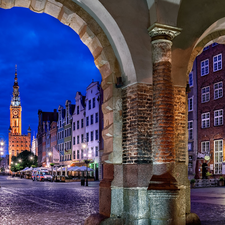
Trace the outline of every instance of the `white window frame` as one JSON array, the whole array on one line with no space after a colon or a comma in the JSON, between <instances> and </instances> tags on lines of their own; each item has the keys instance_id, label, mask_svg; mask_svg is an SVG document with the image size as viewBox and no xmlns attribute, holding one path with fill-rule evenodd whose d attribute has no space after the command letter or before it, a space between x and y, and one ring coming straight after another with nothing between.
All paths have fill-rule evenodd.
<instances>
[{"instance_id":1,"label":"white window frame","mask_svg":"<svg viewBox=\"0 0 225 225\"><path fill-rule=\"evenodd\" d=\"M192 121L188 121L188 138L189 140L193 139L193 119Z\"/></svg>"},{"instance_id":2,"label":"white window frame","mask_svg":"<svg viewBox=\"0 0 225 225\"><path fill-rule=\"evenodd\" d=\"M210 151L210 141L202 141L201 144L201 153L209 153Z\"/></svg>"},{"instance_id":3,"label":"white window frame","mask_svg":"<svg viewBox=\"0 0 225 225\"><path fill-rule=\"evenodd\" d=\"M215 110L214 113L214 126L218 126L223 125L223 109L218 109L220 110Z\"/></svg>"},{"instance_id":4,"label":"white window frame","mask_svg":"<svg viewBox=\"0 0 225 225\"><path fill-rule=\"evenodd\" d=\"M205 75L209 74L209 59L206 59L200 62L201 68L201 76L205 76Z\"/></svg>"},{"instance_id":5,"label":"white window frame","mask_svg":"<svg viewBox=\"0 0 225 225\"><path fill-rule=\"evenodd\" d=\"M188 111L193 111L193 96L190 98L188 98Z\"/></svg>"},{"instance_id":6,"label":"white window frame","mask_svg":"<svg viewBox=\"0 0 225 225\"><path fill-rule=\"evenodd\" d=\"M218 99L223 97L223 83L222 81L220 82L218 82L214 84L214 99ZM220 86L221 83L222 85ZM217 86L218 84L218 87L215 86Z\"/></svg>"},{"instance_id":7,"label":"white window frame","mask_svg":"<svg viewBox=\"0 0 225 225\"><path fill-rule=\"evenodd\" d=\"M215 72L221 70L222 70L222 53L219 54L213 57L213 72Z\"/></svg>"},{"instance_id":8,"label":"white window frame","mask_svg":"<svg viewBox=\"0 0 225 225\"><path fill-rule=\"evenodd\" d=\"M193 72L189 73L189 86L192 87L193 87Z\"/></svg>"},{"instance_id":9,"label":"white window frame","mask_svg":"<svg viewBox=\"0 0 225 225\"><path fill-rule=\"evenodd\" d=\"M217 140L214 140L214 174L222 174L222 170L223 154L223 140L221 139Z\"/></svg>"},{"instance_id":10,"label":"white window frame","mask_svg":"<svg viewBox=\"0 0 225 225\"><path fill-rule=\"evenodd\" d=\"M207 113L202 113L201 116L201 120L202 128L209 128L210 126L210 112L205 112Z\"/></svg>"},{"instance_id":11,"label":"white window frame","mask_svg":"<svg viewBox=\"0 0 225 225\"><path fill-rule=\"evenodd\" d=\"M210 100L210 86L205 86L207 87L203 87L201 90L201 102L203 103L211 101Z\"/></svg>"}]
</instances>

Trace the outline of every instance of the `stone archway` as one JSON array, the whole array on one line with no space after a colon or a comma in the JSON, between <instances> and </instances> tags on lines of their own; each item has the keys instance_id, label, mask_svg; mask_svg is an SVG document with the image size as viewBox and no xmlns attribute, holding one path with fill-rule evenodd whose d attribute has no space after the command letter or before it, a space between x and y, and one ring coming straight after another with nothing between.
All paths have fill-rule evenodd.
<instances>
[{"instance_id":1,"label":"stone archway","mask_svg":"<svg viewBox=\"0 0 225 225\"><path fill-rule=\"evenodd\" d=\"M117 25L111 16L109 19L109 28L105 33L99 24L89 13L76 3L71 1L57 0L2 0L0 3L0 7L6 9L14 7L22 7L27 8L37 13L45 13L54 17L64 24L71 27L79 36L82 41L89 49L94 57L94 61L102 76L102 84L101 84L104 94L103 104L102 108L104 116L104 127L102 135L104 139L105 147L102 157L102 160L108 162L104 169L105 179L102 180L100 188L102 193L100 197L100 213L109 216L111 208L111 182L113 178L113 168L112 163L122 163L122 98L121 89L116 88L117 78L120 83L118 85L136 82L136 75L128 47ZM116 32L115 38L110 32ZM104 21L100 21L103 25L108 24ZM95 11L99 11L98 7ZM96 3L100 6L101 3Z\"/></svg>"}]
</instances>

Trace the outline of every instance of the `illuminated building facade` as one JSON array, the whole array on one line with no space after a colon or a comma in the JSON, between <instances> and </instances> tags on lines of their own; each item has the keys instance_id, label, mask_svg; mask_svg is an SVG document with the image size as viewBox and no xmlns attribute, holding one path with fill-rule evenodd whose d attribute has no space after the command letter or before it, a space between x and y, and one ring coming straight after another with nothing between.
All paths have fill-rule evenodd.
<instances>
[{"instance_id":1,"label":"illuminated building facade","mask_svg":"<svg viewBox=\"0 0 225 225\"><path fill-rule=\"evenodd\" d=\"M13 95L11 100L10 109L10 117L9 138L9 165L11 165L11 160L12 156L16 156L21 153L21 152L26 150L30 151L31 139L31 130L32 129L28 128L28 134L26 135L22 135L22 108L20 98L19 88L17 74L17 68L16 68L14 81L13 90Z\"/></svg>"}]
</instances>

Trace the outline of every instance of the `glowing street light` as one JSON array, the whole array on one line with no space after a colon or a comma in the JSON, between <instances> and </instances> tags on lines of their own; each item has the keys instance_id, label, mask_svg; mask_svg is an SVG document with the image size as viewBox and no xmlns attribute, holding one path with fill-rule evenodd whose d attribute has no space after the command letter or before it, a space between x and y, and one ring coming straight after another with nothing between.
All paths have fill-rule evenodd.
<instances>
[{"instance_id":1,"label":"glowing street light","mask_svg":"<svg viewBox=\"0 0 225 225\"><path fill-rule=\"evenodd\" d=\"M19 159L18 161L21 162L23 160Z\"/></svg>"}]
</instances>

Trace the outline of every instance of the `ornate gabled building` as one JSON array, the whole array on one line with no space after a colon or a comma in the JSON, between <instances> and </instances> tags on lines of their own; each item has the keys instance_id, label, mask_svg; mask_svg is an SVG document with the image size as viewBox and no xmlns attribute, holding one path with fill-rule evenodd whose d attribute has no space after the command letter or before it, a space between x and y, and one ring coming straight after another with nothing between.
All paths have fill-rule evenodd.
<instances>
[{"instance_id":1,"label":"ornate gabled building","mask_svg":"<svg viewBox=\"0 0 225 225\"><path fill-rule=\"evenodd\" d=\"M26 135L22 135L22 108L20 98L19 88L17 74L17 68L16 66L15 75L13 89L13 95L11 100L10 109L10 117L9 138L9 165L11 165L11 160L12 156L16 156L21 153L21 152L26 150L30 151L31 139L31 130L29 126L28 130L28 134Z\"/></svg>"}]
</instances>

